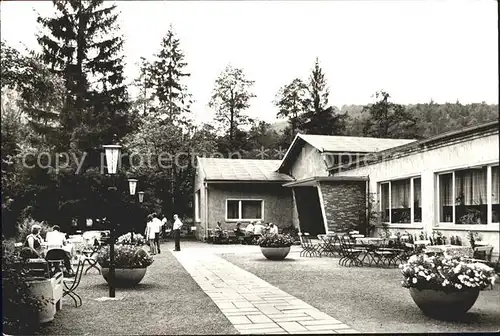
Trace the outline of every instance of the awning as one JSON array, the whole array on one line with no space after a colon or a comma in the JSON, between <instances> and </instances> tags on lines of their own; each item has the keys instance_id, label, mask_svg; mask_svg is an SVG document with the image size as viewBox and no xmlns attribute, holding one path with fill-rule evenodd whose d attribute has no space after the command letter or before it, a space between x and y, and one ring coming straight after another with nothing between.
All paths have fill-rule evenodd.
<instances>
[{"instance_id":1,"label":"awning","mask_svg":"<svg viewBox=\"0 0 500 336\"><path fill-rule=\"evenodd\" d=\"M317 186L317 182L329 182L352 181L368 181L368 176L315 176L317 177L312 177L301 179L296 181L290 182L283 184L283 187L298 187L313 186Z\"/></svg>"}]
</instances>

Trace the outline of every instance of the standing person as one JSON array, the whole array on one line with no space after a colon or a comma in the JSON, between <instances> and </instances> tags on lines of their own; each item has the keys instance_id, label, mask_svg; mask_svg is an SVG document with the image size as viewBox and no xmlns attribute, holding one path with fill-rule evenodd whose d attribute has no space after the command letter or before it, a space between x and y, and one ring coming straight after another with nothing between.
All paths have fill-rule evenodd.
<instances>
[{"instance_id":1,"label":"standing person","mask_svg":"<svg viewBox=\"0 0 500 336\"><path fill-rule=\"evenodd\" d=\"M159 219L157 214L155 212L153 215L153 225L155 234L154 241L158 255L159 254L161 253L160 248L159 240L160 236L160 233L162 229L162 221Z\"/></svg>"},{"instance_id":2,"label":"standing person","mask_svg":"<svg viewBox=\"0 0 500 336\"><path fill-rule=\"evenodd\" d=\"M153 217L151 214L147 216L147 221L145 233L145 236L149 244L150 249L150 253L154 255L156 254L155 243L154 241L155 237L155 233L153 221Z\"/></svg>"},{"instance_id":3,"label":"standing person","mask_svg":"<svg viewBox=\"0 0 500 336\"><path fill-rule=\"evenodd\" d=\"M177 214L175 214L173 218L174 219L173 230L175 243L175 247L174 251L180 251L180 230L183 225L183 224L180 220Z\"/></svg>"},{"instance_id":4,"label":"standing person","mask_svg":"<svg viewBox=\"0 0 500 336\"><path fill-rule=\"evenodd\" d=\"M163 215L162 218L161 222L162 222L161 236L165 239L166 237L166 231L165 231L167 227L167 219L165 215Z\"/></svg>"}]
</instances>

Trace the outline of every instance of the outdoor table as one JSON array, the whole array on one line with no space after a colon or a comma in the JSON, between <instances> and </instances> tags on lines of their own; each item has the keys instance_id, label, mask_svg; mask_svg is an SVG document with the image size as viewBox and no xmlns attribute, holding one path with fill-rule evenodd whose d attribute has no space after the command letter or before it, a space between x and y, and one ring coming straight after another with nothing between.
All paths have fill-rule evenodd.
<instances>
[{"instance_id":1,"label":"outdoor table","mask_svg":"<svg viewBox=\"0 0 500 336\"><path fill-rule=\"evenodd\" d=\"M469 246L446 245L433 245L431 246L427 246L426 249L426 253L443 253L446 255L454 257L463 257L472 258L474 253L473 249Z\"/></svg>"},{"instance_id":2,"label":"outdoor table","mask_svg":"<svg viewBox=\"0 0 500 336\"><path fill-rule=\"evenodd\" d=\"M371 237L365 237L363 238L356 238L356 243L364 245L382 245L385 241L385 239L383 238Z\"/></svg>"}]
</instances>

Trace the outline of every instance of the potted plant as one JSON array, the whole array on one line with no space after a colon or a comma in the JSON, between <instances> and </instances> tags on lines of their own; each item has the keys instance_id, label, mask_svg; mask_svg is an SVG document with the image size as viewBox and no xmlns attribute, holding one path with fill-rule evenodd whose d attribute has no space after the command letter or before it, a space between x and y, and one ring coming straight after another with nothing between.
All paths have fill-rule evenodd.
<instances>
[{"instance_id":1,"label":"potted plant","mask_svg":"<svg viewBox=\"0 0 500 336\"><path fill-rule=\"evenodd\" d=\"M261 249L262 254L268 259L273 260L281 260L285 259L288 254L290 250L290 246L294 243L294 239L290 236L285 234L264 234L257 242Z\"/></svg>"},{"instance_id":2,"label":"potted plant","mask_svg":"<svg viewBox=\"0 0 500 336\"><path fill-rule=\"evenodd\" d=\"M114 253L115 275L115 283L116 287L131 287L136 285L142 280L146 273L147 267L153 263L153 259L151 255L139 245L135 244L136 239L141 238L134 235L134 244L124 243L130 241L123 237L131 234L126 234L126 235L119 237L117 241L121 243L115 245ZM109 246L106 246L101 249L97 257L97 261L101 267L102 274L105 280L108 281L109 267L110 259Z\"/></svg>"},{"instance_id":3,"label":"potted plant","mask_svg":"<svg viewBox=\"0 0 500 336\"><path fill-rule=\"evenodd\" d=\"M428 256L424 254L410 256L407 263L400 265L403 276L402 286L409 289L411 297L424 314L436 318L449 320L463 315L474 305L480 291L494 284L496 276L492 268L482 263L469 263L460 258L453 258L445 256Z\"/></svg>"}]
</instances>

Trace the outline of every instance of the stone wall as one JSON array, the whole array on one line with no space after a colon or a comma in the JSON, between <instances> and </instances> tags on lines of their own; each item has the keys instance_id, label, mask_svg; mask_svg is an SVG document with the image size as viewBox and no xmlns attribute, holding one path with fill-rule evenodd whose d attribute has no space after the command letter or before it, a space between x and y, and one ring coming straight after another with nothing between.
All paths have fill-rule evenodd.
<instances>
[{"instance_id":1,"label":"stone wall","mask_svg":"<svg viewBox=\"0 0 500 336\"><path fill-rule=\"evenodd\" d=\"M366 182L362 181L330 181L328 182L319 182L319 186L322 194L326 219L329 233L343 230L347 228L364 227L366 220Z\"/></svg>"}]
</instances>

